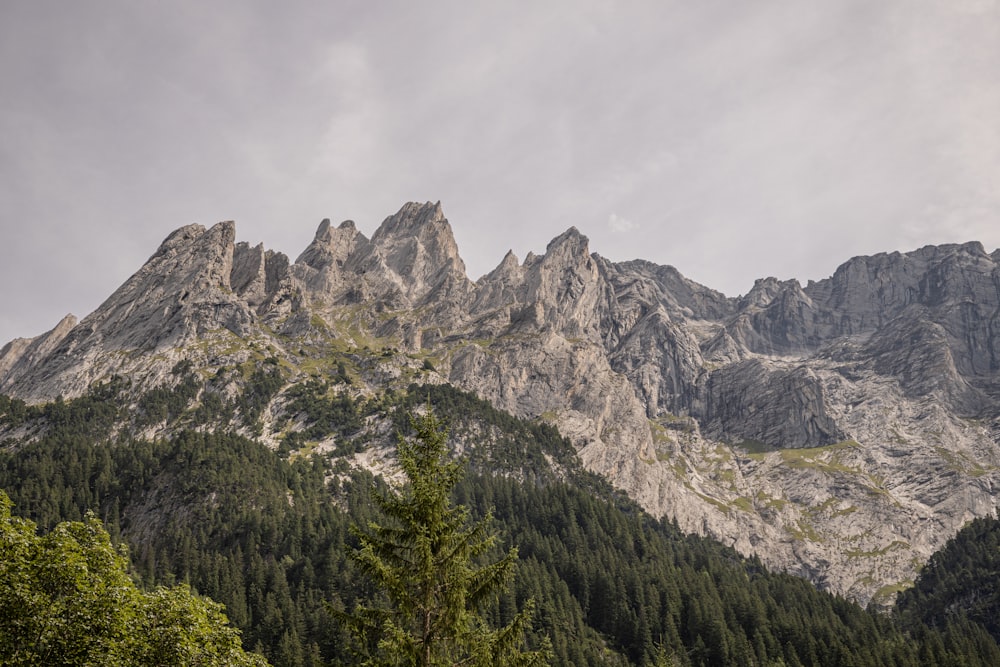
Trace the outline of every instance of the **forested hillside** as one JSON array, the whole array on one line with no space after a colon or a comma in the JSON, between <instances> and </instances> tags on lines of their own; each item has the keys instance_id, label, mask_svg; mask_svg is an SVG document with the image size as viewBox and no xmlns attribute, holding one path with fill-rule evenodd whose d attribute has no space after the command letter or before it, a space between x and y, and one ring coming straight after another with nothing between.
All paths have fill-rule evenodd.
<instances>
[{"instance_id":1,"label":"forested hillside","mask_svg":"<svg viewBox=\"0 0 1000 667\"><path fill-rule=\"evenodd\" d=\"M45 409L49 419L65 419L57 399L78 400L99 384L124 400L93 415L115 421L115 439L154 439L189 430L238 432L291 456L316 448L376 473L392 470L387 408L412 384L455 386L518 418L554 425L570 442L583 468L599 475L656 517L669 516L684 531L714 538L778 571L792 572L860 604L887 605L917 578L920 568L969 518L989 515L1000 501L1000 341L992 324L1000 312L1000 253L988 254L980 243L951 244L849 259L831 277L806 284L763 277L742 297L728 297L685 277L674 268L644 261L614 262L591 250L588 238L572 227L522 261L509 252L494 270L472 281L440 203L408 202L367 237L354 223L324 220L297 259L237 239L235 222L184 226L169 234L146 262L95 310L79 320L69 315L50 331L0 346L0 393L43 408L11 407L21 418ZM454 447L473 454L500 432L457 440ZM547 465L527 465L514 454L509 462L528 474Z\"/></svg>"},{"instance_id":2,"label":"forested hillside","mask_svg":"<svg viewBox=\"0 0 1000 667\"><path fill-rule=\"evenodd\" d=\"M1000 642L1000 521L995 517L985 517L973 520L932 557L923 570L914 587L901 593L897 605L903 615L940 627L949 622L955 622L967 619L983 626Z\"/></svg>"},{"instance_id":3,"label":"forested hillside","mask_svg":"<svg viewBox=\"0 0 1000 667\"><path fill-rule=\"evenodd\" d=\"M230 625L220 604L193 593L188 585L158 586L148 591L140 590L131 576L126 546L113 543L101 521L89 513L84 521L62 521L45 534L39 534L33 521L11 515L11 502L5 493L0 490L0 665L7 667L80 667L94 665L104 667L191 667L268 667L262 656L244 651L239 631Z\"/></svg>"},{"instance_id":4,"label":"forested hillside","mask_svg":"<svg viewBox=\"0 0 1000 667\"><path fill-rule=\"evenodd\" d=\"M128 383L108 383L77 399L34 407L0 397L0 420L6 437L0 456L0 486L14 500L14 512L29 516L45 529L94 509L115 538L129 545L135 573L144 585L187 583L200 593L225 604L227 617L242 630L245 647L261 652L277 667L349 662L344 632L329 613L328 604L348 608L373 594L372 586L350 565L348 554L357 543L347 528L372 518L371 490L380 481L348 465L359 450L377 448L371 434L405 428L407 413L427 405L452 424L452 437L470 471L456 489L454 498L479 518L492 509L501 538L497 554L516 544L520 551L513 587L484 611L494 625L504 624L531 597L538 605L528 647L538 647L547 636L558 665L652 664L659 659L679 665L867 665L1000 664L1000 648L979 624L938 614L876 615L792 576L770 573L759 563L707 539L683 534L672 524L658 521L578 465L572 447L550 426L517 420L470 395L446 386L417 388L364 401L328 394L320 383L302 385L295 395L296 435L274 450L226 425L234 413L256 418L253 408L270 389L266 371L230 404L192 406L185 387L195 382L183 367L176 388L146 393L139 411L123 411L120 398ZM310 453L310 443L328 433L340 434L336 452ZM178 427L170 437L144 438L148 424L165 421Z\"/></svg>"}]
</instances>

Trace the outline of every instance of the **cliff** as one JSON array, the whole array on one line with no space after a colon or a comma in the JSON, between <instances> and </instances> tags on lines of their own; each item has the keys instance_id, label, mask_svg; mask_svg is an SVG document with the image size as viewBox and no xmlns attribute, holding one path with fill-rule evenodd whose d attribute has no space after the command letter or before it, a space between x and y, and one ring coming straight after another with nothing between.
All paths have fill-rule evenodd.
<instances>
[{"instance_id":1,"label":"cliff","mask_svg":"<svg viewBox=\"0 0 1000 667\"><path fill-rule=\"evenodd\" d=\"M265 356L278 361L284 384L264 414L280 414L285 390L305 379L348 371L354 381L351 391L371 396L408 382L453 383L518 416L552 422L571 439L582 461L657 515L675 519L684 530L700 532L855 599L885 601L913 579L920 564L970 519L995 511L1000 488L1000 253L987 254L980 244L949 245L850 259L829 278L803 287L797 282L763 278L742 298L730 298L685 278L672 268L641 261L614 263L590 251L588 239L573 227L549 243L544 254L519 260L511 252L479 282L470 281L441 204L407 204L368 239L351 223L321 223L313 241L293 263L284 255L235 241L234 223L184 227L171 234L145 265L95 311L77 323L72 317L36 339L11 341L0 353L0 392L34 402L79 395L95 382L126 375L137 390L173 381L172 368L185 359L206 375L230 378L226 391L238 391L240 373ZM265 420L262 438L275 444L285 436Z\"/></svg>"}]
</instances>

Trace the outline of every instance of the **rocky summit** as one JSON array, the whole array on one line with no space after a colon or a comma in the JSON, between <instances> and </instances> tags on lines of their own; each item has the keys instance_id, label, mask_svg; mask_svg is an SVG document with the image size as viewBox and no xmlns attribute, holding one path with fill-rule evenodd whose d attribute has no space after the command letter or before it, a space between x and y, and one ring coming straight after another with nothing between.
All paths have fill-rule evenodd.
<instances>
[{"instance_id":1,"label":"rocky summit","mask_svg":"<svg viewBox=\"0 0 1000 667\"><path fill-rule=\"evenodd\" d=\"M368 396L414 382L454 384L517 416L551 422L572 441L584 466L610 480L654 515L672 518L686 531L699 532L861 602L887 603L913 580L924 561L971 518L994 513L1000 496L1000 250L988 255L979 242L851 258L832 277L805 285L765 277L747 295L733 299L687 279L673 268L642 261L615 263L591 252L587 238L573 227L552 241L542 255L519 259L509 252L493 272L470 281L440 204L408 203L367 238L351 223L321 223L313 241L293 263L283 254L235 242L235 223L185 226L170 234L148 261L95 311L78 322L71 315L38 338L13 340L0 351L0 392L34 403L77 396L112 376L127 376L135 390L173 383L178 362L228 380L232 392L242 379L230 370L264 356L277 363L284 385L266 409L260 438L277 444L284 391L307 378L348 371L354 380L342 390Z\"/></svg>"}]
</instances>

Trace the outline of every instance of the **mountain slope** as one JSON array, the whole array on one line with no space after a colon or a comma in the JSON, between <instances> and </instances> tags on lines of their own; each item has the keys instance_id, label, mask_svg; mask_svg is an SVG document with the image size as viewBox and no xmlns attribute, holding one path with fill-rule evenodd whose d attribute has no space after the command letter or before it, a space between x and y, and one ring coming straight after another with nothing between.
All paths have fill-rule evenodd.
<instances>
[{"instance_id":1,"label":"mountain slope","mask_svg":"<svg viewBox=\"0 0 1000 667\"><path fill-rule=\"evenodd\" d=\"M982 517L969 523L939 551L934 554L922 571L914 587L901 594L898 603L900 613L940 628L965 617L981 625L996 639L1000 640L1000 520L995 517Z\"/></svg>"},{"instance_id":2,"label":"mountain slope","mask_svg":"<svg viewBox=\"0 0 1000 667\"><path fill-rule=\"evenodd\" d=\"M831 278L807 285L762 278L743 298L729 298L686 279L673 269L640 261L613 263L590 251L586 237L573 227L552 241L543 255L512 256L477 282L469 281L440 204L408 204L386 220L369 240L351 223L321 223L314 240L296 261L234 240L233 224L185 227L171 235L147 263L98 309L73 327L71 319L36 341L13 341L0 352L0 391L30 402L80 395L96 381L127 375L134 393L182 379L171 371L184 362L211 381L193 397L202 403L230 403L246 434L259 435L274 448L315 445L296 433L290 392L308 378L342 378L334 392L369 398L412 383L452 383L517 416L551 423L569 438L587 468L604 476L656 516L672 517L685 530L700 532L862 602L885 602L915 578L918 566L966 521L995 508L1000 484L1000 253L987 254L976 242L850 259ZM151 419L148 435L169 428Z\"/></svg>"},{"instance_id":3,"label":"mountain slope","mask_svg":"<svg viewBox=\"0 0 1000 667\"><path fill-rule=\"evenodd\" d=\"M31 433L0 454L0 488L9 490L19 509L46 526L93 508L130 548L136 571L147 584L183 581L226 605L227 616L242 628L246 646L259 648L277 667L350 663L341 632L325 609L328 602L348 606L373 592L346 557L354 543L347 526L372 520L371 476L347 465L358 456L379 456L382 434L405 427L407 413L429 406L451 423L449 444L468 461L468 476L456 487L456 499L478 517L492 511L500 532L499 553L516 544L520 553L513 587L484 610L493 625L501 625L530 597L538 603L531 646L548 637L559 665L643 665L668 655L676 665L835 664L997 664L1000 648L977 626L934 628L867 611L845 599L821 592L799 578L769 572L756 560L746 560L712 540L683 534L674 524L655 520L599 478L582 470L572 446L550 426L517 419L449 385L422 385L361 402L327 394L322 382L306 382L293 400L302 432L316 438L336 434L334 452L274 451L259 442L227 431L229 409L204 410L185 387L200 382L188 375L180 383L181 391L153 389L137 400L147 412L182 404L186 409L167 409L166 422L177 427L170 438L147 440L136 436L148 419L129 408L127 382L109 383L74 400L29 407L15 400L0 401L0 423Z\"/></svg>"}]
</instances>

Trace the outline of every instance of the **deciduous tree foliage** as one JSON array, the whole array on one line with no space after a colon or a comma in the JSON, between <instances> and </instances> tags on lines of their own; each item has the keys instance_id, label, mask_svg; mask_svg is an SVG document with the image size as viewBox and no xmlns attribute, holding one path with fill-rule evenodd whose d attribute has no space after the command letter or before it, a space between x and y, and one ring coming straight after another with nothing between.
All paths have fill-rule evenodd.
<instances>
[{"instance_id":1,"label":"deciduous tree foliage","mask_svg":"<svg viewBox=\"0 0 1000 667\"><path fill-rule=\"evenodd\" d=\"M476 564L496 546L496 534L491 531L491 516L470 524L468 508L451 502L452 491L463 475L461 464L448 458L447 431L432 412L410 418L416 437L398 439L398 461L408 482L402 489L373 495L383 517L353 531L361 545L352 556L359 569L375 583L380 593L377 600L357 606L353 614L339 614L356 637L369 665L411 665L424 667L452 665L547 665L546 651L522 651L523 638L530 621L531 605L526 606L504 627L492 630L480 613L485 603L495 598L508 585L517 556L516 546L494 563Z\"/></svg>"},{"instance_id":2,"label":"deciduous tree foliage","mask_svg":"<svg viewBox=\"0 0 1000 667\"><path fill-rule=\"evenodd\" d=\"M801 578L768 572L757 559L747 559L711 540L683 533L672 523L654 519L599 478L581 469L571 444L549 425L516 419L472 395L445 385L424 386L365 400L346 399L322 383L301 386L294 418L303 422L302 438L309 441L335 432L345 455L372 445L365 430L353 431L369 419L407 428L407 414L429 403L450 424L451 439L476 444L466 450L468 474L455 486L452 498L476 519L492 513L505 541L519 546L513 581L481 609L491 628L506 627L531 598L536 601L533 625L525 634L531 648L550 638L553 664L568 667L673 664L678 667L787 665L890 666L962 665L980 667L1000 666L1000 648L973 615L953 616L954 604L922 597L902 615L871 613L848 601L819 591ZM348 526L389 521L372 499L372 476L349 469L342 459L285 454L222 428L241 408L229 406L219 413L207 403L219 379L202 379L200 405L185 403L183 385L147 401L150 415L166 400L168 417L181 405L170 439L149 440L132 431L115 382L94 387L84 398L35 406L0 396L0 426L13 439L0 442L0 485L45 533L63 521L83 521L89 508L99 513L113 536L129 544L135 570L147 586L188 582L199 593L225 604L228 618L243 631L244 647L264 654L275 667L320 667L357 663L347 631L328 614L327 601L352 611L360 600L373 607L378 587L360 574L347 555L360 544ZM979 532L970 536L978 555L967 563L975 596L959 595L960 604L988 602L991 548ZM483 563L503 559L500 549L486 553ZM948 559L945 570L958 573L966 567Z\"/></svg>"},{"instance_id":3,"label":"deciduous tree foliage","mask_svg":"<svg viewBox=\"0 0 1000 667\"><path fill-rule=\"evenodd\" d=\"M38 535L34 523L11 515L12 504L7 495L0 491L0 664L7 666L157 666L258 667L268 665L262 657L242 651L238 631L229 625L220 605L192 594L186 586L159 588L147 594L139 590L127 574L128 560L124 549L115 548L101 522L91 514L82 522L62 522L46 535Z\"/></svg>"}]
</instances>

